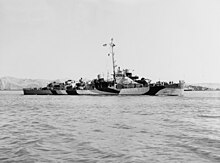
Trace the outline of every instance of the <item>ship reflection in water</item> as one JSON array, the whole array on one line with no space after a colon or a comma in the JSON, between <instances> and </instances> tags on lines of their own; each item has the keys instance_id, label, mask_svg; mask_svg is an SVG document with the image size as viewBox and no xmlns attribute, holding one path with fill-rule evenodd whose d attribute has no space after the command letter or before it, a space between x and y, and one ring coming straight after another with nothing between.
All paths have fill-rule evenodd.
<instances>
[{"instance_id":1,"label":"ship reflection in water","mask_svg":"<svg viewBox=\"0 0 220 163\"><path fill-rule=\"evenodd\" d=\"M145 79L143 76L140 80L138 76L133 76L133 74L127 69L122 70L115 65L115 60L114 56L115 54L113 50L114 47L113 38L109 44L109 46L112 48L110 53L112 57L113 69L113 79L110 80L106 80L99 75L98 74L97 78L89 81L83 81L82 78L77 82L69 80L64 83L60 83L54 82L47 85L47 87L41 88L23 88L24 94L25 95L82 95L159 95L178 96L182 96L184 89L184 81L179 81L179 83L167 82L161 82L159 81L155 83L151 83L151 79ZM105 47L108 44L104 44ZM117 67L117 72L116 70Z\"/></svg>"}]
</instances>

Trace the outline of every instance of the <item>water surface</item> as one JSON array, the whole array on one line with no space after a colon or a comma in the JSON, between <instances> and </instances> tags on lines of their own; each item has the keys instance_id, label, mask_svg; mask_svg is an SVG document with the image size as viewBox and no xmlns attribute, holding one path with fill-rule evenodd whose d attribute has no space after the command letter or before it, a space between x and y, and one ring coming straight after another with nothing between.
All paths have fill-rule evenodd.
<instances>
[{"instance_id":1,"label":"water surface","mask_svg":"<svg viewBox=\"0 0 220 163\"><path fill-rule=\"evenodd\" d=\"M13 92L1 91L0 96L0 162L61 162L94 163L117 163L174 162L220 162L220 92L186 92L183 97L132 96L34 96L25 96L20 92Z\"/></svg>"}]
</instances>

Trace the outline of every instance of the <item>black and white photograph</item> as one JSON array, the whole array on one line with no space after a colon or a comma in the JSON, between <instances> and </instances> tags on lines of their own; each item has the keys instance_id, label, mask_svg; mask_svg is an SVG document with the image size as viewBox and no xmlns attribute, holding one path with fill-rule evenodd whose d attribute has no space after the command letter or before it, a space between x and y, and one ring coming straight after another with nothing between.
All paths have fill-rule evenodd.
<instances>
[{"instance_id":1,"label":"black and white photograph","mask_svg":"<svg viewBox=\"0 0 220 163\"><path fill-rule=\"evenodd\" d=\"M0 163L220 163L220 0L214 0L0 0Z\"/></svg>"}]
</instances>

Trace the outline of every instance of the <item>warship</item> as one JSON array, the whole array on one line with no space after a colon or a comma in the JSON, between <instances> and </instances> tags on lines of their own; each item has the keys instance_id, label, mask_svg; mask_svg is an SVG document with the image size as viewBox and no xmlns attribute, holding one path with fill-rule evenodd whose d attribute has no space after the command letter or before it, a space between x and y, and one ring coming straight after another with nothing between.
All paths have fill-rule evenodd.
<instances>
[{"instance_id":1,"label":"warship","mask_svg":"<svg viewBox=\"0 0 220 163\"><path fill-rule=\"evenodd\" d=\"M133 74L127 69L121 70L119 66L118 68L116 65L114 49L115 45L113 42L113 39L111 39L111 43L102 45L105 46L109 45L111 50L109 54L110 55L112 56L113 75L113 79L111 80L104 80L104 78L101 78L101 75L98 75L96 79L94 79L91 81L83 81L82 78L76 83L74 87L67 89L67 93L70 95L160 95L175 96L179 96L183 94L184 82L185 81L179 81L179 83L167 82L161 82L159 81L155 83L151 83L151 79L145 79L143 76L140 80L138 76L133 76ZM117 67L117 72L116 70Z\"/></svg>"},{"instance_id":2,"label":"warship","mask_svg":"<svg viewBox=\"0 0 220 163\"><path fill-rule=\"evenodd\" d=\"M23 91L24 95L52 95L53 94L51 90L47 87L42 87L44 88L23 88Z\"/></svg>"},{"instance_id":3,"label":"warship","mask_svg":"<svg viewBox=\"0 0 220 163\"><path fill-rule=\"evenodd\" d=\"M71 87L73 82L72 80L68 80L63 83L61 82L56 82L56 81L49 83L46 87L40 88L23 88L24 95L67 95L67 94L66 90L70 87Z\"/></svg>"}]
</instances>

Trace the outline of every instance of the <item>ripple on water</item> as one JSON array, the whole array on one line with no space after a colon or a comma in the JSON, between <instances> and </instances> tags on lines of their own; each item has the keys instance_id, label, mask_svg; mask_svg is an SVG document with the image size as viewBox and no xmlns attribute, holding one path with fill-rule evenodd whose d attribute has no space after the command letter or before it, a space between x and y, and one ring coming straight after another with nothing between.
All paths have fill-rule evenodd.
<instances>
[{"instance_id":1,"label":"ripple on water","mask_svg":"<svg viewBox=\"0 0 220 163\"><path fill-rule=\"evenodd\" d=\"M0 95L0 117L1 121L0 126L0 162L83 162L94 163L98 162L119 163L124 162L128 163L161 162L220 162L220 114L219 95L214 92L194 92L186 94L184 97L174 97L122 96L118 97L114 96L103 96L99 97L87 96L24 96L19 94L5 93Z\"/></svg>"}]
</instances>

